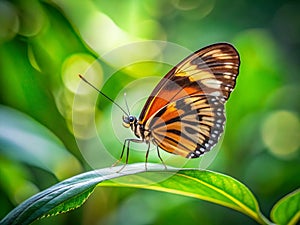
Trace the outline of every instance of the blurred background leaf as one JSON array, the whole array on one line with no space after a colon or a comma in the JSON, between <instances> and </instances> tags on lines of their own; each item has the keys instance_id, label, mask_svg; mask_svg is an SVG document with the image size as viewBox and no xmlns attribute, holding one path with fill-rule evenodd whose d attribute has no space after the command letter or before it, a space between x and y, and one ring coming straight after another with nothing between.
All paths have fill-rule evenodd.
<instances>
[{"instance_id":1,"label":"blurred background leaf","mask_svg":"<svg viewBox=\"0 0 300 225\"><path fill-rule=\"evenodd\" d=\"M0 106L0 118L2 122L0 126L0 141L2 145L2 154L32 166L40 168L49 172L54 172L57 177L62 178L66 178L66 176L61 176L59 173L64 171L58 171L69 163L70 163L76 172L80 167L78 161L66 150L61 142L48 130L26 115L4 106Z\"/></svg>"},{"instance_id":2,"label":"blurred background leaf","mask_svg":"<svg viewBox=\"0 0 300 225\"><path fill-rule=\"evenodd\" d=\"M92 82L124 107L123 92L127 91L129 106L135 114L139 113L145 99L139 96L148 95L155 84L172 66L161 63L143 63L123 66L134 59L153 59L162 55L163 47L158 45L145 48L127 44L139 41L156 40L171 42L193 51L212 43L224 41L234 44L241 55L241 68L236 88L226 106L227 117L226 132L218 150L212 150L212 162L209 169L228 174L237 178L248 186L258 199L264 214L268 215L274 203L282 197L299 187L300 104L299 97L300 20L299 15L300 4L296 1L262 1L186 0L105 1L103 0L78 2L64 0L40 1L0 0L0 87L1 97L0 184L1 218L26 198L68 176L98 167L109 166L110 162L120 154L123 138L133 134L122 128L120 116L114 116L111 103L95 93L91 88L80 84L78 73L87 74ZM146 212L143 219L133 217L134 224L199 224L199 217L203 223L214 224L254 224L256 223L240 214L212 204L185 197L158 193L153 191L112 188L98 189L83 207L67 214L39 221L34 224L63 224L77 223L86 224L119 224L137 210ZM144 161L144 151L132 151L130 161ZM186 165L198 166L199 160ZM181 55L176 51L166 57ZM176 157L169 160L175 162L182 160ZM151 154L151 161L156 161L155 154ZM130 47L121 51L120 47L125 45ZM99 147L99 136L103 142ZM103 153L104 148L112 151ZM134 148L143 149L143 145ZM145 83L149 85L143 90ZM170 154L162 154L166 158ZM113 56L108 54L115 51Z\"/></svg>"}]
</instances>

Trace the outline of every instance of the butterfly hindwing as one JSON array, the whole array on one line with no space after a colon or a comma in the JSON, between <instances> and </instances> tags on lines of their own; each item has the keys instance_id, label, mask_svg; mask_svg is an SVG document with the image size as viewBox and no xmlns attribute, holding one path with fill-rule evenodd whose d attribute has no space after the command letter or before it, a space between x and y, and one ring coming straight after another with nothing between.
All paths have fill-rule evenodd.
<instances>
[{"instance_id":1,"label":"butterfly hindwing","mask_svg":"<svg viewBox=\"0 0 300 225\"><path fill-rule=\"evenodd\" d=\"M219 97L227 100L234 87L239 68L240 61L238 53L232 45L225 43L219 43L204 48L197 51L186 58L176 66L168 73L165 76L159 83L153 91L147 101L139 117L140 124L145 124L148 119L160 109L171 102L190 96L197 95L202 95Z\"/></svg>"},{"instance_id":2,"label":"butterfly hindwing","mask_svg":"<svg viewBox=\"0 0 300 225\"><path fill-rule=\"evenodd\" d=\"M217 142L223 130L225 120L224 111L224 99L218 97L202 95L196 95L179 99L170 103L163 107L148 120L145 127L146 129L151 131L152 140L161 148L166 151L189 158L196 158L205 152L209 151Z\"/></svg>"}]
</instances>

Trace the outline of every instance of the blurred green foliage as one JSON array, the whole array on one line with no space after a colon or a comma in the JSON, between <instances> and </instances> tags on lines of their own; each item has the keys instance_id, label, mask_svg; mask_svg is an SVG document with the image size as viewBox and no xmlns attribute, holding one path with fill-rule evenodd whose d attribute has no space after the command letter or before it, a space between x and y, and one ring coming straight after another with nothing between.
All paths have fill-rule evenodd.
<instances>
[{"instance_id":1,"label":"blurred green foliage","mask_svg":"<svg viewBox=\"0 0 300 225\"><path fill-rule=\"evenodd\" d=\"M96 110L85 104L90 99L97 99L97 93L81 84L77 73L89 74L90 79L108 95L123 106L123 96L116 97L129 84L128 101L131 107L131 95L142 101L135 91L139 88L134 81L151 76L162 76L171 68L160 64L148 63L123 66L135 53L143 59L154 53L157 47L142 49L128 44L136 41L157 40L172 42L194 51L209 44L225 41L234 44L241 56L241 68L236 88L226 106L227 117L226 130L219 152L209 168L236 177L250 188L259 200L263 212L268 215L273 204L283 196L299 187L300 105L299 97L300 20L299 15L300 4L296 1L264 1L184 0L106 1L102 0L78 2L60 0L46 1L4 1L0 0L0 105L0 185L1 217L26 198L62 179L93 168L95 164L101 166L107 157L97 150L91 128L96 124L96 133L104 139L103 144L116 158L120 152L123 142L113 135L114 129L118 129L129 137L130 131L122 128L121 117L112 117L110 102L99 96ZM34 224L71 224L127 224L130 216L130 224L224 224L255 224L255 222L236 212L198 200L151 191L114 188L99 188L83 207L67 214L38 221ZM144 152L132 151L131 161L144 161ZM119 51L119 47L127 44L129 51ZM89 155L96 160L91 163L85 158ZM114 50L117 56L107 57ZM137 102L135 114L141 109Z\"/></svg>"}]
</instances>

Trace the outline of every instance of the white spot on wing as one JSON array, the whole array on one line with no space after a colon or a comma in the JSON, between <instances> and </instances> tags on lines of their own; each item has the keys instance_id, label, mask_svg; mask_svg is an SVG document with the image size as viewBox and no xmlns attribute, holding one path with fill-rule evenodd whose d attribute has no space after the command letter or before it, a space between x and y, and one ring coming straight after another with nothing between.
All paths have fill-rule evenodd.
<instances>
[{"instance_id":1,"label":"white spot on wing","mask_svg":"<svg viewBox=\"0 0 300 225\"><path fill-rule=\"evenodd\" d=\"M201 81L203 84L210 88L219 89L221 85L222 81L220 81L216 79L205 79Z\"/></svg>"},{"instance_id":2,"label":"white spot on wing","mask_svg":"<svg viewBox=\"0 0 300 225\"><path fill-rule=\"evenodd\" d=\"M211 92L210 95L215 96L221 96L223 94L219 91L213 91L215 92Z\"/></svg>"}]
</instances>

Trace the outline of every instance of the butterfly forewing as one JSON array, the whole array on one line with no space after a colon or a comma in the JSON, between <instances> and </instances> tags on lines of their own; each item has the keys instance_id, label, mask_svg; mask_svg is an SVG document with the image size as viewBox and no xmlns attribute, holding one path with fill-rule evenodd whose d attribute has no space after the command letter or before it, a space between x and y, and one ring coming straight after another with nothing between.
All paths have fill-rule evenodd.
<instances>
[{"instance_id":1,"label":"butterfly forewing","mask_svg":"<svg viewBox=\"0 0 300 225\"><path fill-rule=\"evenodd\" d=\"M225 120L224 113L224 106L222 100L218 97L202 95L195 95L195 96L183 98L174 102L168 104L162 108L147 121L145 128L151 131L151 135L154 141L159 147L168 152L183 156L189 158L194 158L198 157L205 152L210 150L217 142L223 130Z\"/></svg>"},{"instance_id":2,"label":"butterfly forewing","mask_svg":"<svg viewBox=\"0 0 300 225\"><path fill-rule=\"evenodd\" d=\"M238 74L240 61L238 53L232 45L225 43L219 43L204 48L197 51L189 56L172 69L159 83L153 91L147 101L139 117L139 123L144 125L149 118L162 108L171 102L174 102L182 98L195 95L215 96L227 100L235 85L235 81Z\"/></svg>"}]
</instances>

